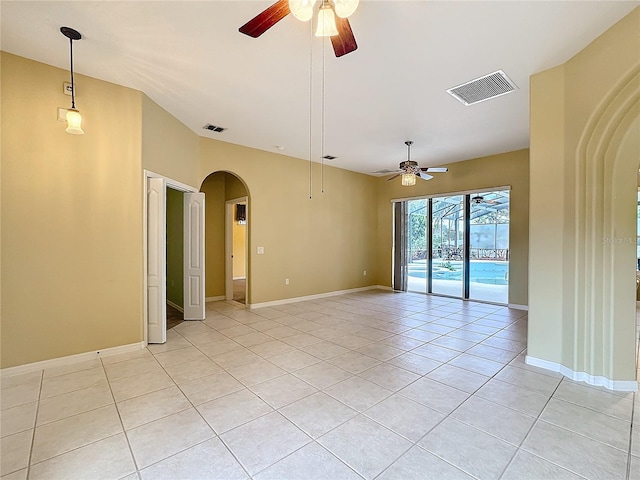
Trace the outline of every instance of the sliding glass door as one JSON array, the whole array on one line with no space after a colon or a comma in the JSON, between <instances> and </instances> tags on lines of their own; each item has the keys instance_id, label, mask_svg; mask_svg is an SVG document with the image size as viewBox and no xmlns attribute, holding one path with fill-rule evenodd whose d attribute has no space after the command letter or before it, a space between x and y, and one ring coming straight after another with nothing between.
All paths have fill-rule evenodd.
<instances>
[{"instance_id":1,"label":"sliding glass door","mask_svg":"<svg viewBox=\"0 0 640 480\"><path fill-rule=\"evenodd\" d=\"M426 198L407 202L407 246L406 244L408 265L407 268L407 291L426 293L427 287L428 263L427 265L428 253L427 231L428 223L428 201Z\"/></svg>"},{"instance_id":2,"label":"sliding glass door","mask_svg":"<svg viewBox=\"0 0 640 480\"><path fill-rule=\"evenodd\" d=\"M465 224L464 217L464 196L458 194L457 196L441 197L432 199L431 237L432 241L432 270L431 274L432 284L432 293L458 297L463 296L464 241Z\"/></svg>"},{"instance_id":3,"label":"sliding glass door","mask_svg":"<svg viewBox=\"0 0 640 480\"><path fill-rule=\"evenodd\" d=\"M469 298L479 300L500 303L508 303L509 261L509 191L492 191L490 192L480 192L471 196L470 203L470 275Z\"/></svg>"},{"instance_id":4,"label":"sliding glass door","mask_svg":"<svg viewBox=\"0 0 640 480\"><path fill-rule=\"evenodd\" d=\"M509 190L502 190L405 201L396 203L394 289L436 294L499 303L508 304L509 261Z\"/></svg>"}]
</instances>

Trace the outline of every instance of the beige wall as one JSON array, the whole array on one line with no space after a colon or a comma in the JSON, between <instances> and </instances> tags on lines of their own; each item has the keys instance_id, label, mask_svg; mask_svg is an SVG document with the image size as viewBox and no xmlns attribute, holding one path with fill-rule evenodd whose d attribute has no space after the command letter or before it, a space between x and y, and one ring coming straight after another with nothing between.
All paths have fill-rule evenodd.
<instances>
[{"instance_id":1,"label":"beige wall","mask_svg":"<svg viewBox=\"0 0 640 480\"><path fill-rule=\"evenodd\" d=\"M431 196L463 191L490 190L496 187L510 187L510 241L509 304L528 305L528 258L529 246L528 237L529 185L528 173L529 153L528 149L448 164L449 172L434 175L434 179L427 181L418 181L414 187L402 187L399 178L388 183L385 177L377 179L378 247L378 284L388 286L392 285L392 258L393 250L392 199Z\"/></svg>"},{"instance_id":2,"label":"beige wall","mask_svg":"<svg viewBox=\"0 0 640 480\"><path fill-rule=\"evenodd\" d=\"M635 228L636 178L639 161L636 144L640 141L637 118L640 114L640 8L637 8L565 64L531 78L531 204L530 227L531 236L529 340L528 353L531 357L559 365L571 371L615 381L635 382L635 296L634 292L635 250Z\"/></svg>"},{"instance_id":3,"label":"beige wall","mask_svg":"<svg viewBox=\"0 0 640 480\"><path fill-rule=\"evenodd\" d=\"M1 84L2 194L2 255L1 278L2 301L1 368L142 341L142 262L141 96L140 92L76 74L78 108L82 115L85 135L77 136L65 133L66 123L57 121L57 107L70 107L70 98L61 92L69 72L2 52Z\"/></svg>"},{"instance_id":4,"label":"beige wall","mask_svg":"<svg viewBox=\"0 0 640 480\"><path fill-rule=\"evenodd\" d=\"M213 172L221 170L231 172L243 180L249 193L249 215L248 302L252 304L366 286L375 284L375 240L377 232L376 191L376 179L369 176L325 166L325 193L321 195L318 183L320 165L314 164L314 197L309 200L308 183L309 166L307 162L285 156L207 139L201 138L201 175L203 179ZM255 254L257 246L265 247L264 255ZM290 278L290 285L285 285L285 278ZM362 276L365 269L369 276Z\"/></svg>"},{"instance_id":5,"label":"beige wall","mask_svg":"<svg viewBox=\"0 0 640 480\"><path fill-rule=\"evenodd\" d=\"M197 189L200 183L199 172L199 137L174 117L151 100L146 95L142 95L142 167L153 172L188 185Z\"/></svg>"},{"instance_id":6,"label":"beige wall","mask_svg":"<svg viewBox=\"0 0 640 480\"><path fill-rule=\"evenodd\" d=\"M205 296L208 298L224 296L225 292L225 178L225 172L217 172L207 177L202 183L200 190L205 193Z\"/></svg>"}]
</instances>

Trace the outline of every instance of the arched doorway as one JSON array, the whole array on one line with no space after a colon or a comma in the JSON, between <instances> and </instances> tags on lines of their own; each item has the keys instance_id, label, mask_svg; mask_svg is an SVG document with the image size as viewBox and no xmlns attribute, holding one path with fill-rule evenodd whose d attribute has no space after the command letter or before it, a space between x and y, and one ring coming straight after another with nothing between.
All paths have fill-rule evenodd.
<instances>
[{"instance_id":1,"label":"arched doorway","mask_svg":"<svg viewBox=\"0 0 640 480\"><path fill-rule=\"evenodd\" d=\"M238 176L226 170L210 173L203 181L200 189L205 195L206 200L205 221L205 245L206 281L205 296L207 301L230 300L246 305L250 303L250 292L249 231L250 227L249 210L249 192L245 182Z\"/></svg>"},{"instance_id":2,"label":"arched doorway","mask_svg":"<svg viewBox=\"0 0 640 480\"><path fill-rule=\"evenodd\" d=\"M586 128L578 149L576 176L578 183L576 202L576 224L580 226L576 236L574 259L576 281L573 288L575 325L580 326L576 335L576 343L584 353L584 372L592 371L585 381L621 390L635 390L636 312L635 272L637 267L636 232L637 173L640 161L640 69L636 69L621 81Z\"/></svg>"}]
</instances>

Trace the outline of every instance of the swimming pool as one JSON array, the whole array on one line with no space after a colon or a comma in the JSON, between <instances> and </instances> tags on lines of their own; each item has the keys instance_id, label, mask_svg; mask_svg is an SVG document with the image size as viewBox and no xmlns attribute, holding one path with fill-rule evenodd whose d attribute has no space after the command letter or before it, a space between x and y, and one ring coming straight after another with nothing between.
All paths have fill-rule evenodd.
<instances>
[{"instance_id":1,"label":"swimming pool","mask_svg":"<svg viewBox=\"0 0 640 480\"><path fill-rule=\"evenodd\" d=\"M470 282L477 283L499 285L508 285L508 262L474 261L470 261ZM462 271L463 265L461 261L456 261L444 262L441 260L433 260L433 279L454 280L462 280ZM408 265L408 275L415 278L426 278L426 261L418 261Z\"/></svg>"}]
</instances>

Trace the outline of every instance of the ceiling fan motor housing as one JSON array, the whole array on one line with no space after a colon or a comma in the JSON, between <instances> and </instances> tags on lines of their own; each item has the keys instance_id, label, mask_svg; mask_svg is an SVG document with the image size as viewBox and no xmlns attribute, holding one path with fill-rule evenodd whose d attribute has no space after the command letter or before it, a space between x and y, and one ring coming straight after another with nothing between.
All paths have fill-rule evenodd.
<instances>
[{"instance_id":1,"label":"ceiling fan motor housing","mask_svg":"<svg viewBox=\"0 0 640 480\"><path fill-rule=\"evenodd\" d=\"M407 160L400 163L400 169L405 171L407 173L413 173L417 175L421 172L420 167L418 167L418 163L414 161Z\"/></svg>"}]
</instances>

